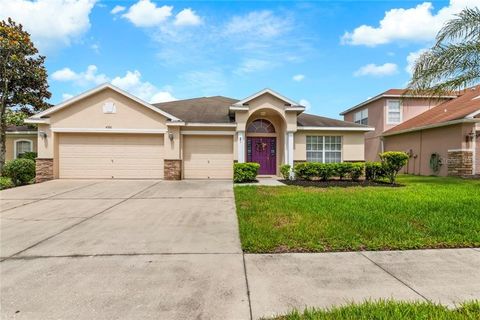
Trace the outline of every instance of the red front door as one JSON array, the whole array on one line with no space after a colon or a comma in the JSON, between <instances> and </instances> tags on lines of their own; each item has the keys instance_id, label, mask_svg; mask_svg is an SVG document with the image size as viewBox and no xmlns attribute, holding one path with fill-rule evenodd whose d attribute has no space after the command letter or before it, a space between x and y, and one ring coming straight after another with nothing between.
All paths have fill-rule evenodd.
<instances>
[{"instance_id":1,"label":"red front door","mask_svg":"<svg viewBox=\"0 0 480 320\"><path fill-rule=\"evenodd\" d=\"M255 162L260 164L259 175L276 175L276 137L247 137L247 162Z\"/></svg>"}]
</instances>

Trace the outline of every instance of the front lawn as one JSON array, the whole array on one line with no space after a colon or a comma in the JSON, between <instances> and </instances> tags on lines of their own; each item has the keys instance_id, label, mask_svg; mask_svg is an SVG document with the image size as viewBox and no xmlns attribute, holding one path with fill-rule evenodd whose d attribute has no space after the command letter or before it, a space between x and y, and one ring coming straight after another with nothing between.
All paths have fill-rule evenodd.
<instances>
[{"instance_id":1,"label":"front lawn","mask_svg":"<svg viewBox=\"0 0 480 320\"><path fill-rule=\"evenodd\" d=\"M254 253L277 252L307 252L404 249L470 247L480 247L480 180L469 180L454 178L400 176L398 182L406 186L397 188L383 187L320 188L291 186L279 187L257 186L235 186L235 196L243 251Z\"/></svg>"},{"instance_id":2,"label":"front lawn","mask_svg":"<svg viewBox=\"0 0 480 320\"><path fill-rule=\"evenodd\" d=\"M377 302L367 302L360 304L355 304L327 310L317 310L313 309L300 313L295 311L287 315L274 318L277 320L357 320L383 319L407 320L422 319L449 320L469 320L480 319L480 302L471 302L465 303L456 309L450 309L444 306L425 302L418 302L414 303L387 301L379 301Z\"/></svg>"}]
</instances>

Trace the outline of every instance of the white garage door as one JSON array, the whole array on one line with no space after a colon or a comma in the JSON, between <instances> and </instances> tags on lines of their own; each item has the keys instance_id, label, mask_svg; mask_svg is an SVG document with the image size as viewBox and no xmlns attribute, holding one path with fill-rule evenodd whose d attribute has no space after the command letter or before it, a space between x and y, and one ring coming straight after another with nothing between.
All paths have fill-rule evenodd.
<instances>
[{"instance_id":1,"label":"white garage door","mask_svg":"<svg viewBox=\"0 0 480 320\"><path fill-rule=\"evenodd\" d=\"M183 152L184 174L184 179L233 179L233 136L205 136L183 135Z\"/></svg>"},{"instance_id":2,"label":"white garage door","mask_svg":"<svg viewBox=\"0 0 480 320\"><path fill-rule=\"evenodd\" d=\"M163 178L164 140L163 135L129 134L60 134L59 141L59 174L60 178L113 178L136 179L154 179Z\"/></svg>"},{"instance_id":3,"label":"white garage door","mask_svg":"<svg viewBox=\"0 0 480 320\"><path fill-rule=\"evenodd\" d=\"M480 130L477 130L476 133L476 161L475 159L476 167L475 174L480 175Z\"/></svg>"}]
</instances>

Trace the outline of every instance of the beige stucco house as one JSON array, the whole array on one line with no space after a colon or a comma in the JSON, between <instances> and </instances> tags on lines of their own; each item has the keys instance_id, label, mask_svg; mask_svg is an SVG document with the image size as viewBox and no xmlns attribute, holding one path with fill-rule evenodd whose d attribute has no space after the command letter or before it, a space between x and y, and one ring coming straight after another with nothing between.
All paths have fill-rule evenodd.
<instances>
[{"instance_id":1,"label":"beige stucco house","mask_svg":"<svg viewBox=\"0 0 480 320\"><path fill-rule=\"evenodd\" d=\"M366 133L365 152L367 161L378 160L378 153L385 151L406 151L410 156L409 164L404 169L405 173L425 175L456 175L467 176L480 175L480 86L476 86L452 96L432 97L413 96L406 94L404 89L391 89L381 94L343 112L344 120L366 124L376 129ZM433 170L432 161L440 157L440 166L438 171Z\"/></svg>"},{"instance_id":2,"label":"beige stucco house","mask_svg":"<svg viewBox=\"0 0 480 320\"><path fill-rule=\"evenodd\" d=\"M18 158L22 154L26 152L37 152L37 132L36 128L28 126L15 126L7 126L6 133L6 162Z\"/></svg>"},{"instance_id":3,"label":"beige stucco house","mask_svg":"<svg viewBox=\"0 0 480 320\"><path fill-rule=\"evenodd\" d=\"M33 116L25 122L38 124L38 143L37 180L42 181L50 179L63 178L208 179L231 179L233 174L233 163L251 161L261 163L260 174L269 175L279 175L279 166L284 163L293 165L297 161L316 161L331 162L364 160L364 133L373 129L367 126L304 113L305 107L269 89L263 90L242 100L237 100L219 96L190 99L156 104L150 104L110 84L104 84Z\"/></svg>"}]
</instances>

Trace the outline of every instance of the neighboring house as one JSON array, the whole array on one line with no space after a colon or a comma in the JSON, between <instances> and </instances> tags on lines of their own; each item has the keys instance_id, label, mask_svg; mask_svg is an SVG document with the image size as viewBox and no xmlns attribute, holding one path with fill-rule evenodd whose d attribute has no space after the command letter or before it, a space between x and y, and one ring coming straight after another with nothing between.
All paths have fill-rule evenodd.
<instances>
[{"instance_id":1,"label":"neighboring house","mask_svg":"<svg viewBox=\"0 0 480 320\"><path fill-rule=\"evenodd\" d=\"M376 127L375 134L366 133L366 160L374 160L377 152L386 151L406 151L410 156L409 164L405 167L404 172L413 174L428 175L453 175L466 176L480 174L480 85L463 91L456 96L437 98L428 100L422 97L400 97L392 101L392 97L383 97L384 102L367 103L362 105L368 108L368 114L375 113L375 121L368 120L368 125ZM347 120L360 109L353 110L353 108L343 113ZM439 171L434 171L436 159L440 159ZM397 120L398 124L390 126L391 120ZM384 115L383 121L379 120L379 113ZM406 114L413 115L405 118ZM396 92L401 95L401 91Z\"/></svg>"},{"instance_id":2,"label":"neighboring house","mask_svg":"<svg viewBox=\"0 0 480 320\"><path fill-rule=\"evenodd\" d=\"M42 181L57 178L109 178L219 179L231 179L233 174L233 163L250 161L261 163L260 175L279 175L279 165L286 163L291 165L300 161L313 161L332 162L364 160L364 132L372 129L364 125L321 117L304 113L305 107L269 89L263 90L241 101L220 96L191 99L155 104L149 104L128 93L109 84L105 84L37 114L26 121L38 125L38 139L37 180Z\"/></svg>"},{"instance_id":3,"label":"neighboring house","mask_svg":"<svg viewBox=\"0 0 480 320\"><path fill-rule=\"evenodd\" d=\"M404 122L444 102L457 97L455 96L446 96L433 99L426 97L413 96L405 95L405 89L390 89L351 108L339 114L344 116L344 120L367 125L376 129L365 134L365 159L368 161L379 161L378 154L384 151L382 137L383 133L399 124Z\"/></svg>"},{"instance_id":4,"label":"neighboring house","mask_svg":"<svg viewBox=\"0 0 480 320\"><path fill-rule=\"evenodd\" d=\"M7 126L6 135L6 161L12 160L18 158L19 155L26 152L37 152L37 129L29 126Z\"/></svg>"}]
</instances>

